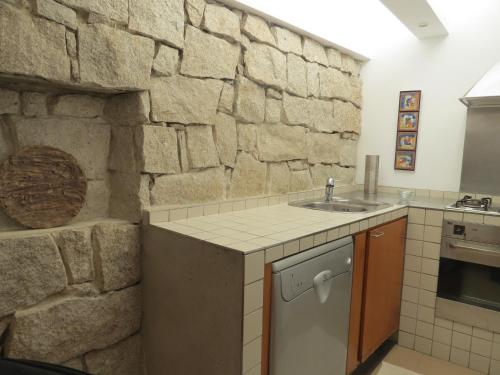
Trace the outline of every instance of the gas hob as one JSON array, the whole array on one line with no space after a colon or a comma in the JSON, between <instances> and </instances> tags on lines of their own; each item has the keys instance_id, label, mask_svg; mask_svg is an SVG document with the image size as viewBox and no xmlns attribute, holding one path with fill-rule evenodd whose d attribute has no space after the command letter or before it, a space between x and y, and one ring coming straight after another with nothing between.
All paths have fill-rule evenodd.
<instances>
[{"instance_id":1,"label":"gas hob","mask_svg":"<svg viewBox=\"0 0 500 375\"><path fill-rule=\"evenodd\" d=\"M488 214L496 214L500 215L500 207L493 206L492 198L486 197L476 199L469 195L465 195L462 199L459 200L454 203L447 206L446 209L453 210L469 212L483 213Z\"/></svg>"}]
</instances>

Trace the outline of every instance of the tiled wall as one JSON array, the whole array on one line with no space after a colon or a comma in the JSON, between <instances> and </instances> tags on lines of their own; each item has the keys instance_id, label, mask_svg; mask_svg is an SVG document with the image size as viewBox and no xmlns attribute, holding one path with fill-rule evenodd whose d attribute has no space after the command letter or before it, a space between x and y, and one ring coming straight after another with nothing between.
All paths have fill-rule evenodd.
<instances>
[{"instance_id":1,"label":"tiled wall","mask_svg":"<svg viewBox=\"0 0 500 375\"><path fill-rule=\"evenodd\" d=\"M442 223L443 219L459 220L500 226L500 217L484 215L424 209L410 208L409 211L403 287L399 337L399 344L417 351L473 369L489 375L500 375L500 333L491 332L459 323L435 317L435 308L439 263Z\"/></svg>"}]
</instances>

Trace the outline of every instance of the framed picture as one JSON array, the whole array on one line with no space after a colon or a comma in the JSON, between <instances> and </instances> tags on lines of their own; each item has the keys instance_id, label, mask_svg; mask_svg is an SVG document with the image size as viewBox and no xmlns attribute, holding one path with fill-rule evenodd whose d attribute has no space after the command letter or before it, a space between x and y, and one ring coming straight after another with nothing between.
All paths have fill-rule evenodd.
<instances>
[{"instance_id":1,"label":"framed picture","mask_svg":"<svg viewBox=\"0 0 500 375\"><path fill-rule=\"evenodd\" d=\"M397 135L397 141L396 150L416 151L417 141L417 132L398 132Z\"/></svg>"},{"instance_id":2,"label":"framed picture","mask_svg":"<svg viewBox=\"0 0 500 375\"><path fill-rule=\"evenodd\" d=\"M420 107L421 91L400 91L399 108L399 112L404 112L419 111Z\"/></svg>"},{"instance_id":3,"label":"framed picture","mask_svg":"<svg viewBox=\"0 0 500 375\"><path fill-rule=\"evenodd\" d=\"M400 131L417 131L418 129L419 117L419 112L399 112L398 121L398 125L397 130Z\"/></svg>"},{"instance_id":4,"label":"framed picture","mask_svg":"<svg viewBox=\"0 0 500 375\"><path fill-rule=\"evenodd\" d=\"M396 151L395 162L395 169L400 170L404 170L413 171L415 170L415 166L416 152L414 151Z\"/></svg>"}]
</instances>

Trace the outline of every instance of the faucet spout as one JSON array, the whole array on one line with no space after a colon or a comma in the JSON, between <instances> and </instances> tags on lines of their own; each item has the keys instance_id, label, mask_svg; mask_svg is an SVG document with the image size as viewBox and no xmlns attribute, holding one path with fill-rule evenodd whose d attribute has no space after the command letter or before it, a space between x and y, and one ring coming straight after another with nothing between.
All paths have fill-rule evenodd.
<instances>
[{"instance_id":1,"label":"faucet spout","mask_svg":"<svg viewBox=\"0 0 500 375\"><path fill-rule=\"evenodd\" d=\"M329 177L327 180L325 188L325 202L331 202L333 198L334 193L335 181L333 177Z\"/></svg>"}]
</instances>

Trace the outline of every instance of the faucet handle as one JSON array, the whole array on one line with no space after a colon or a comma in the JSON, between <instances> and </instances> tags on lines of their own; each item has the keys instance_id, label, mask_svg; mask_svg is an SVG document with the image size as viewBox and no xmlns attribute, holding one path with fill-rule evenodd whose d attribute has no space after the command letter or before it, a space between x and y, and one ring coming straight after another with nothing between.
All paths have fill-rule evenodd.
<instances>
[{"instance_id":1,"label":"faucet handle","mask_svg":"<svg viewBox=\"0 0 500 375\"><path fill-rule=\"evenodd\" d=\"M333 177L329 177L327 180L326 185L327 186L335 187L335 181Z\"/></svg>"}]
</instances>

